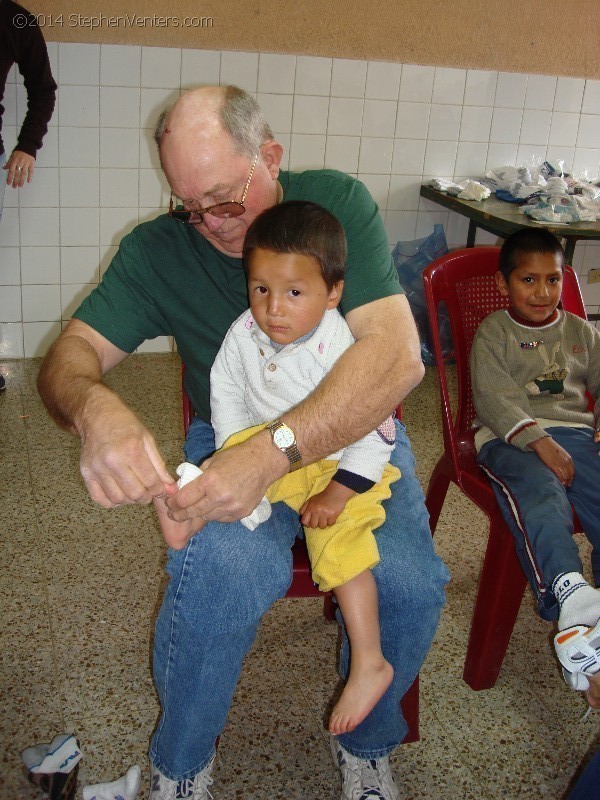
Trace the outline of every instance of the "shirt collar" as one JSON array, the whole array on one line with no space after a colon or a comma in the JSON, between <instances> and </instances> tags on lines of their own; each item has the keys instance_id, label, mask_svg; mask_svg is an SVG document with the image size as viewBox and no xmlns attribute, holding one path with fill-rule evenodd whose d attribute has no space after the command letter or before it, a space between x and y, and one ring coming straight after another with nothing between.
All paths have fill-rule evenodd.
<instances>
[{"instance_id":1,"label":"shirt collar","mask_svg":"<svg viewBox=\"0 0 600 800\"><path fill-rule=\"evenodd\" d=\"M521 326L529 328L544 328L549 327L556 323L560 318L560 312L557 307L550 318L542 322L538 323L526 320L519 315L511 306L505 310L511 319Z\"/></svg>"},{"instance_id":2,"label":"shirt collar","mask_svg":"<svg viewBox=\"0 0 600 800\"><path fill-rule=\"evenodd\" d=\"M331 309L326 311L319 324L309 333L297 340L280 348L275 347L268 336L263 332L255 322L250 311L244 325L249 329L251 339L270 356L277 353L285 354L291 352L297 345L302 345L313 354L316 360L325 363L328 340L331 334L327 335L327 322L331 314L339 314L338 309Z\"/></svg>"}]
</instances>

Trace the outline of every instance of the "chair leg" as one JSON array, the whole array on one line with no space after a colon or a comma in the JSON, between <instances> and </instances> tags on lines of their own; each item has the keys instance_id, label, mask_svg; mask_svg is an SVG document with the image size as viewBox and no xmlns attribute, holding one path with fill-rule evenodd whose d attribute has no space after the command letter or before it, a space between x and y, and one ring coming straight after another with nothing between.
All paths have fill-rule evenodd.
<instances>
[{"instance_id":1,"label":"chair leg","mask_svg":"<svg viewBox=\"0 0 600 800\"><path fill-rule=\"evenodd\" d=\"M427 490L425 502L429 515L429 522L432 535L434 534L437 524L447 492L449 486L450 480L443 466L441 460L436 466L430 478Z\"/></svg>"},{"instance_id":2,"label":"chair leg","mask_svg":"<svg viewBox=\"0 0 600 800\"><path fill-rule=\"evenodd\" d=\"M335 614L337 607L337 603L332 592L327 592L324 597L324 606L323 611L325 619L330 622L335 622Z\"/></svg>"},{"instance_id":3,"label":"chair leg","mask_svg":"<svg viewBox=\"0 0 600 800\"><path fill-rule=\"evenodd\" d=\"M463 674L464 681L474 690L481 690L493 687L496 683L518 614L526 585L526 579L517 557L513 537L499 514L490 524L490 532L476 598Z\"/></svg>"},{"instance_id":4,"label":"chair leg","mask_svg":"<svg viewBox=\"0 0 600 800\"><path fill-rule=\"evenodd\" d=\"M419 677L418 674L413 683L404 696L401 701L402 712L409 728L407 733L402 743L404 744L419 741L420 737L419 730Z\"/></svg>"}]
</instances>

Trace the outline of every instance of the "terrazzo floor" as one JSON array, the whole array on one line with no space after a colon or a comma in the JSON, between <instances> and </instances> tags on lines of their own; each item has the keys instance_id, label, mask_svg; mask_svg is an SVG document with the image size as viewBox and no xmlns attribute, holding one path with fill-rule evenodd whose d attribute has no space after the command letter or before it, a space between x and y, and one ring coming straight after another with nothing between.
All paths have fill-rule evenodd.
<instances>
[{"instance_id":1,"label":"terrazzo floor","mask_svg":"<svg viewBox=\"0 0 600 800\"><path fill-rule=\"evenodd\" d=\"M136 762L143 770L142 799L148 794L146 750L159 711L149 670L152 624L162 592L165 550L150 508L100 509L89 500L78 472L78 441L53 426L36 395L35 382L39 360L0 361L8 385L0 404L0 800L33 800L44 797L22 774L20 752L31 744L49 741L57 732L75 732L82 746L79 787L89 783L114 780ZM472 606L487 530L485 518L451 486L438 526L435 545L453 573L437 638L421 673L421 741L401 747L392 759L403 800L491 800L497 798L562 798L577 767L600 745L598 712L583 723L584 698L564 686L551 652L549 627L534 616L532 600L526 595L497 686L488 691L474 692L461 679ZM280 600L266 616L255 646L249 656L220 745L213 789L215 800L339 800L339 777L331 766L323 717L337 681L334 667L338 627L323 620L321 599ZM136 354L110 373L109 382L139 413L153 433L172 470L179 463L182 433L178 356ZM426 378L403 405L417 460L424 485L442 448L435 369L428 367ZM588 545L580 539L585 561Z\"/></svg>"}]
</instances>

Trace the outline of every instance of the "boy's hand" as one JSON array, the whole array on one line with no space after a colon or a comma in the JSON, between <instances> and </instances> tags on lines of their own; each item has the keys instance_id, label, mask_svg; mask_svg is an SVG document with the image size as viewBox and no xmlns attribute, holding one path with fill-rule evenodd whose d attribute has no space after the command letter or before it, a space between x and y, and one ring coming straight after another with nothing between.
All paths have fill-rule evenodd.
<instances>
[{"instance_id":1,"label":"boy's hand","mask_svg":"<svg viewBox=\"0 0 600 800\"><path fill-rule=\"evenodd\" d=\"M311 528L325 528L333 525L344 508L347 502L356 492L332 480L322 492L311 497L300 509L301 521L304 526Z\"/></svg>"},{"instance_id":2,"label":"boy's hand","mask_svg":"<svg viewBox=\"0 0 600 800\"><path fill-rule=\"evenodd\" d=\"M600 442L600 430L596 430L594 434L594 442L596 443Z\"/></svg>"},{"instance_id":3,"label":"boy's hand","mask_svg":"<svg viewBox=\"0 0 600 800\"><path fill-rule=\"evenodd\" d=\"M571 456L551 437L547 436L529 443L529 447L536 452L538 456L543 462L556 476L564 487L568 487L572 484L575 473L575 469Z\"/></svg>"}]
</instances>

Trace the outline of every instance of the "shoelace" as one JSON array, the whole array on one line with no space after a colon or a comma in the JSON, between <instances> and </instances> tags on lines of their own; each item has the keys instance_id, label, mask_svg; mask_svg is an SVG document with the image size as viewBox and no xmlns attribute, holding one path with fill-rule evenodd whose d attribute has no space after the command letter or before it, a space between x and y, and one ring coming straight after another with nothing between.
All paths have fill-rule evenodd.
<instances>
[{"instance_id":1,"label":"shoelace","mask_svg":"<svg viewBox=\"0 0 600 800\"><path fill-rule=\"evenodd\" d=\"M375 760L369 760L362 770L362 780L364 792L363 795L364 800L367 798L381 798L385 800L383 793L384 785L387 775L389 772L389 767L386 763Z\"/></svg>"},{"instance_id":2,"label":"shoelace","mask_svg":"<svg viewBox=\"0 0 600 800\"><path fill-rule=\"evenodd\" d=\"M178 782L175 787L174 796L177 800L207 800L213 800L213 796L208 788L213 782L212 777L208 774L199 774L193 779L189 779Z\"/></svg>"},{"instance_id":3,"label":"shoelace","mask_svg":"<svg viewBox=\"0 0 600 800\"><path fill-rule=\"evenodd\" d=\"M343 796L349 800L390 800L397 797L397 791L391 773L389 758L385 757L378 759L363 759L353 756L338 746L333 748L335 760L342 774L343 788Z\"/></svg>"},{"instance_id":4,"label":"shoelace","mask_svg":"<svg viewBox=\"0 0 600 800\"><path fill-rule=\"evenodd\" d=\"M355 784L352 788L354 800L386 800L382 792L382 782L385 772L381 764L379 764L377 760L371 759L366 761L362 761L356 767L347 763L344 764L347 770L352 773L355 778Z\"/></svg>"}]
</instances>

